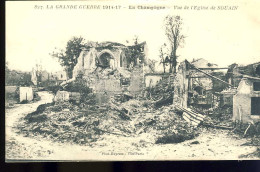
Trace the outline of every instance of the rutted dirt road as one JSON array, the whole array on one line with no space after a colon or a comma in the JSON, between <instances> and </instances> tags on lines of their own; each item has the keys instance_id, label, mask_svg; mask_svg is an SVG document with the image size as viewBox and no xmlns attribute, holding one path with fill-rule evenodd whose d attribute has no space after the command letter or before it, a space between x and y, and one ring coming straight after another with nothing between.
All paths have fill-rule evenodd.
<instances>
[{"instance_id":1,"label":"rutted dirt road","mask_svg":"<svg viewBox=\"0 0 260 172\"><path fill-rule=\"evenodd\" d=\"M38 137L26 137L16 133L16 129L15 127L20 119L29 113L35 111L38 105L52 102L53 95L47 92L38 92L39 96L41 96L41 100L30 104L21 104L11 109L6 109L6 159L9 160L85 160L136 160L154 160L158 159L173 160L185 160L194 159L198 160L207 159L238 159L240 155L250 153L255 151L257 147L251 146L240 146L249 141L250 140L244 138L242 139L228 131L223 130L209 129L211 130L202 129L201 135L192 140L188 140L184 142L176 144L167 144L163 145L159 144L154 144L155 136L151 133L144 133L135 137L126 137L107 134L101 139L88 145L78 145L74 144L53 142L45 138Z\"/></svg>"},{"instance_id":2,"label":"rutted dirt road","mask_svg":"<svg viewBox=\"0 0 260 172\"><path fill-rule=\"evenodd\" d=\"M21 118L25 116L27 114L36 110L39 105L52 102L53 96L53 95L47 92L38 92L38 93L41 98L41 100L33 103L27 104L21 104L17 105L13 108L9 109L6 109L5 117L6 125L5 123L6 135L6 159L28 159L33 158L38 156L42 156L50 153L50 150L46 151L42 149L42 142L36 140L32 138L23 137L15 132L16 130L15 126L17 126L17 124Z\"/></svg>"}]
</instances>

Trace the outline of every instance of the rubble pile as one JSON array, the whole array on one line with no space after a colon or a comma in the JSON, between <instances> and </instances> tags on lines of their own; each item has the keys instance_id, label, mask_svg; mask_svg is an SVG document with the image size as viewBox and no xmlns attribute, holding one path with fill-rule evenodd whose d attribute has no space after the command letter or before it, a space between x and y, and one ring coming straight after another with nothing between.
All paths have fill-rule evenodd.
<instances>
[{"instance_id":1,"label":"rubble pile","mask_svg":"<svg viewBox=\"0 0 260 172\"><path fill-rule=\"evenodd\" d=\"M220 126L228 128L232 128L234 126L234 122L232 120L232 107L224 107L220 108L219 107L212 109L208 110L208 115L206 117L205 122L212 125L213 126Z\"/></svg>"},{"instance_id":2,"label":"rubble pile","mask_svg":"<svg viewBox=\"0 0 260 172\"><path fill-rule=\"evenodd\" d=\"M157 107L158 108L164 106L162 105L167 105L172 104L173 100L173 96L174 88L171 83L170 85L169 82L170 82L169 78L163 78L163 79L159 81L159 82L155 87L149 88L146 89L146 97L151 100L155 101L155 107Z\"/></svg>"},{"instance_id":3,"label":"rubble pile","mask_svg":"<svg viewBox=\"0 0 260 172\"><path fill-rule=\"evenodd\" d=\"M158 110L165 112L162 114L159 113L160 119L160 123L157 124L157 129L159 132L160 136L157 140L156 143L177 143L182 142L186 140L192 139L196 136L198 135L198 129L199 128L195 127L183 119L182 116L179 115L175 113L172 109L173 108L167 108L163 107ZM170 114L170 116L168 115L166 114ZM162 121L162 117L164 117L163 119Z\"/></svg>"},{"instance_id":4,"label":"rubble pile","mask_svg":"<svg viewBox=\"0 0 260 172\"><path fill-rule=\"evenodd\" d=\"M98 139L100 132L101 131L97 129L100 123L98 119L102 119L104 121L110 121L105 115L104 110L94 106L86 107L81 108L68 102L62 102L64 103L59 103L52 106L46 108L43 112L39 114L35 114L35 116L26 116L25 119L26 123L18 125L19 131L27 136L41 135L41 136L50 138L56 141L63 142L72 142L82 144L94 141ZM42 116L47 117L43 120L32 120L32 118L42 118Z\"/></svg>"},{"instance_id":5,"label":"rubble pile","mask_svg":"<svg viewBox=\"0 0 260 172\"><path fill-rule=\"evenodd\" d=\"M197 132L195 128L194 128L173 111L173 107L169 106L156 109L154 108L152 103L148 101L132 99L125 102L115 101L118 99L111 99L110 103L102 106L100 105L75 105L68 102L64 102L56 103L52 106L48 106L40 113L28 114L24 119L26 123L20 123L18 127L20 132L27 136L33 136L37 135L42 137L46 137L59 142L68 142L80 144L85 144L97 141L104 134L111 134L126 137L134 137L144 133L149 133L154 139L154 143L177 143L195 137Z\"/></svg>"}]
</instances>

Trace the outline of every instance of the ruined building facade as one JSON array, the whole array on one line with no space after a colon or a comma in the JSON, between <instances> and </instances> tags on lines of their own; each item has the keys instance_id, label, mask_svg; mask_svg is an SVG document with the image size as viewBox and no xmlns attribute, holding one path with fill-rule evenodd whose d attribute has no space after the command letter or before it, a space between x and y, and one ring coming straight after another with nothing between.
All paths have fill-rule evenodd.
<instances>
[{"instance_id":1,"label":"ruined building facade","mask_svg":"<svg viewBox=\"0 0 260 172\"><path fill-rule=\"evenodd\" d=\"M100 101L106 101L105 97L109 97L110 95L119 94L127 92L133 95L138 95L142 91L144 83L143 79L144 77L144 69L147 63L147 55L148 51L147 46L145 42L131 46L126 46L122 44L111 42L103 42L105 43L93 44L84 46L78 58L78 62L74 68L73 73L73 78L81 78L85 80L87 85L100 97Z\"/></svg>"}]
</instances>

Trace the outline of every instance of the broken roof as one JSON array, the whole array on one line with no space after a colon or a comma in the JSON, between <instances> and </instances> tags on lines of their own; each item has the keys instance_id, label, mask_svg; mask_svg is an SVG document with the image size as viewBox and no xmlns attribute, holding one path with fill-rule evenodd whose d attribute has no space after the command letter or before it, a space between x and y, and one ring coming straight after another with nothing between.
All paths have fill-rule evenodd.
<instances>
[{"instance_id":1,"label":"broken roof","mask_svg":"<svg viewBox=\"0 0 260 172\"><path fill-rule=\"evenodd\" d=\"M195 59L190 63L199 68L213 68L219 66L217 64L209 63L208 60L207 60L203 58L198 58L200 59Z\"/></svg>"},{"instance_id":2,"label":"broken roof","mask_svg":"<svg viewBox=\"0 0 260 172\"><path fill-rule=\"evenodd\" d=\"M134 45L128 46L126 46L130 48L138 46L142 46L146 45L146 41L139 43Z\"/></svg>"},{"instance_id":3,"label":"broken roof","mask_svg":"<svg viewBox=\"0 0 260 172\"><path fill-rule=\"evenodd\" d=\"M126 47L126 46L120 43L107 41L105 42L98 43L98 47L118 47L118 46L122 47Z\"/></svg>"},{"instance_id":4,"label":"broken roof","mask_svg":"<svg viewBox=\"0 0 260 172\"><path fill-rule=\"evenodd\" d=\"M259 78L260 74L260 62L258 62L256 63L251 64L244 66L239 66L238 68L240 73L244 75L248 75L256 77L257 75Z\"/></svg>"},{"instance_id":5,"label":"broken roof","mask_svg":"<svg viewBox=\"0 0 260 172\"><path fill-rule=\"evenodd\" d=\"M135 45L127 46L123 44L115 42L108 41L97 43L99 42L88 41L88 42L84 44L81 48L81 49L90 48L96 47L100 48L113 47L119 47L123 48L124 47L131 48L139 46L144 46L146 43L146 41L140 43Z\"/></svg>"}]
</instances>

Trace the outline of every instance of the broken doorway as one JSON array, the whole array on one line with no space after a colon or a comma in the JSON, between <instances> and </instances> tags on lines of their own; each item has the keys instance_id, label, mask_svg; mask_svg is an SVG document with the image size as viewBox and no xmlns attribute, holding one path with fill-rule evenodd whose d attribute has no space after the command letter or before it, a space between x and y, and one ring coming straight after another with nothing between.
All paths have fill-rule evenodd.
<instances>
[{"instance_id":1,"label":"broken doorway","mask_svg":"<svg viewBox=\"0 0 260 172\"><path fill-rule=\"evenodd\" d=\"M251 115L260 115L260 97L252 97L251 100Z\"/></svg>"}]
</instances>

